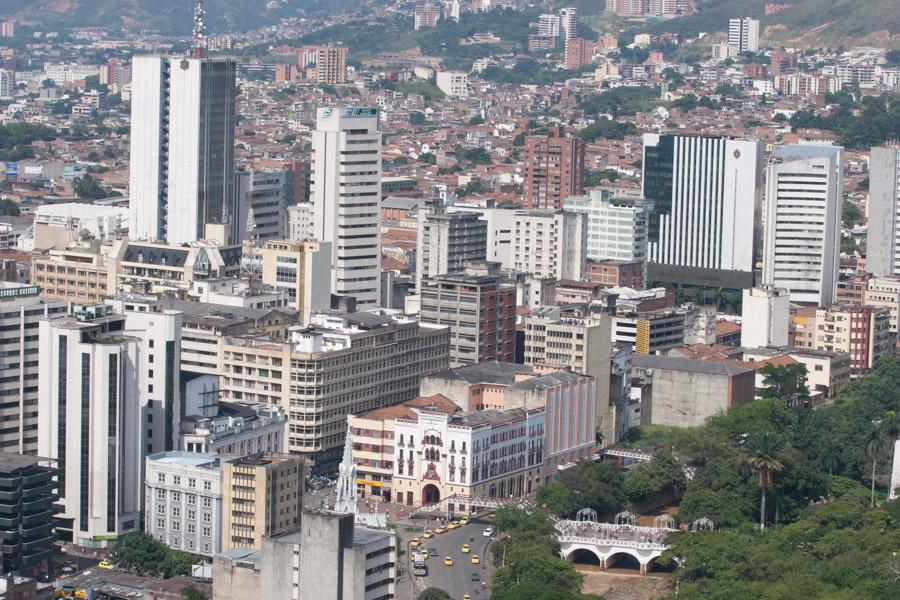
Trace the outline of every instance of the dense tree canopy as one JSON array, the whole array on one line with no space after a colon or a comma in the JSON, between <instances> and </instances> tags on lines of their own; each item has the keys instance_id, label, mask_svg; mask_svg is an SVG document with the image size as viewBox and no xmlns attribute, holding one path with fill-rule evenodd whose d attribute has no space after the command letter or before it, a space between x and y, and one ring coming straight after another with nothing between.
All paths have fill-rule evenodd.
<instances>
[{"instance_id":1,"label":"dense tree canopy","mask_svg":"<svg viewBox=\"0 0 900 600\"><path fill-rule=\"evenodd\" d=\"M670 454L666 452L659 452L649 461L638 465L629 470L625 476L623 490L631 502L645 502L662 495L681 491L687 482L682 465Z\"/></svg>"},{"instance_id":2,"label":"dense tree canopy","mask_svg":"<svg viewBox=\"0 0 900 600\"><path fill-rule=\"evenodd\" d=\"M538 488L536 501L539 505L552 513L562 517L572 517L582 508L594 509L600 516L610 516L620 511L625 505L625 496L623 492L624 479L617 464L613 462L595 463L588 460L562 472L558 481Z\"/></svg>"},{"instance_id":3,"label":"dense tree canopy","mask_svg":"<svg viewBox=\"0 0 900 600\"><path fill-rule=\"evenodd\" d=\"M119 568L141 575L168 578L180 575L189 575L191 571L191 566L200 560L200 557L184 552L173 550L151 536L141 532L135 532L124 537L114 551L111 558Z\"/></svg>"}]
</instances>

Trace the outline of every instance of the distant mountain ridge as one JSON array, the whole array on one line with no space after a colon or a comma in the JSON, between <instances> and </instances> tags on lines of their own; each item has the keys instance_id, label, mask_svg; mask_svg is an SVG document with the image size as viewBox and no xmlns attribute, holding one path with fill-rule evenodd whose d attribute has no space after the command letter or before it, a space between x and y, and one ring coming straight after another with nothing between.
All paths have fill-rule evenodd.
<instances>
[{"instance_id":1,"label":"distant mountain ridge","mask_svg":"<svg viewBox=\"0 0 900 600\"><path fill-rule=\"evenodd\" d=\"M13 18L25 23L32 23L40 27L61 29L96 25L111 30L156 30L165 35L185 35L191 31L193 0L0 0L0 18ZM204 0L208 31L214 34L245 30L278 22L282 18L292 16L311 16L346 10L363 4L365 0Z\"/></svg>"},{"instance_id":2,"label":"distant mountain ridge","mask_svg":"<svg viewBox=\"0 0 900 600\"><path fill-rule=\"evenodd\" d=\"M700 32L726 31L728 18L749 16L761 20L762 38L771 42L802 47L823 45L830 46L867 45L889 47L900 47L900 0L698 0L698 11L694 15L651 24L650 30L656 32L670 31L687 35L695 35ZM764 7L769 2L791 4L793 8L768 16L764 16Z\"/></svg>"}]
</instances>

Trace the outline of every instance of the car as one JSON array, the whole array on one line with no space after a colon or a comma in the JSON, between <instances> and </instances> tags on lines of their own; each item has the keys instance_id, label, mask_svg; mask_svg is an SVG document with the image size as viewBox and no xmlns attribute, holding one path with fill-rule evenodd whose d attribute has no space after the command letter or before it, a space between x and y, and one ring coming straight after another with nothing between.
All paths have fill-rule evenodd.
<instances>
[{"instance_id":1,"label":"car","mask_svg":"<svg viewBox=\"0 0 900 600\"><path fill-rule=\"evenodd\" d=\"M477 582L481 580L480 574L476 572L472 572L470 577L471 581Z\"/></svg>"},{"instance_id":2,"label":"car","mask_svg":"<svg viewBox=\"0 0 900 600\"><path fill-rule=\"evenodd\" d=\"M476 554L471 556L471 564L478 565L481 561L479 555Z\"/></svg>"},{"instance_id":3,"label":"car","mask_svg":"<svg viewBox=\"0 0 900 600\"><path fill-rule=\"evenodd\" d=\"M492 526L489 526L484 529L483 533L483 537L489 537L493 535L494 530Z\"/></svg>"},{"instance_id":4,"label":"car","mask_svg":"<svg viewBox=\"0 0 900 600\"><path fill-rule=\"evenodd\" d=\"M98 567L99 569L108 570L112 570L115 568L114 564L108 561L104 560L103 560L99 562Z\"/></svg>"},{"instance_id":5,"label":"car","mask_svg":"<svg viewBox=\"0 0 900 600\"><path fill-rule=\"evenodd\" d=\"M444 567L445 566L449 567L453 566L454 562L452 557L448 556L446 556L443 560Z\"/></svg>"},{"instance_id":6,"label":"car","mask_svg":"<svg viewBox=\"0 0 900 600\"><path fill-rule=\"evenodd\" d=\"M425 548L420 548L419 551L419 557L423 559L423 560L427 560L430 555L429 550Z\"/></svg>"},{"instance_id":7,"label":"car","mask_svg":"<svg viewBox=\"0 0 900 600\"><path fill-rule=\"evenodd\" d=\"M460 525L459 521L453 521L449 523L446 526L448 530L454 530L460 527Z\"/></svg>"},{"instance_id":8,"label":"car","mask_svg":"<svg viewBox=\"0 0 900 600\"><path fill-rule=\"evenodd\" d=\"M438 556L438 553L436 549L434 548L430 548L428 551L429 556L434 557Z\"/></svg>"},{"instance_id":9,"label":"car","mask_svg":"<svg viewBox=\"0 0 900 600\"><path fill-rule=\"evenodd\" d=\"M470 520L468 517L463 517L465 518L460 519L459 523L464 526L469 524Z\"/></svg>"},{"instance_id":10,"label":"car","mask_svg":"<svg viewBox=\"0 0 900 600\"><path fill-rule=\"evenodd\" d=\"M447 528L443 526L438 526L434 531L435 534L441 534L446 533L447 529Z\"/></svg>"},{"instance_id":11,"label":"car","mask_svg":"<svg viewBox=\"0 0 900 600\"><path fill-rule=\"evenodd\" d=\"M471 596L468 594L464 594L462 598L462 600L471 600Z\"/></svg>"},{"instance_id":12,"label":"car","mask_svg":"<svg viewBox=\"0 0 900 600\"><path fill-rule=\"evenodd\" d=\"M421 537L424 539L430 539L434 537L434 533L432 531L428 530L426 531L425 531Z\"/></svg>"},{"instance_id":13,"label":"car","mask_svg":"<svg viewBox=\"0 0 900 600\"><path fill-rule=\"evenodd\" d=\"M420 546L421 542L418 538L413 538L409 543L410 547L413 548L417 548Z\"/></svg>"},{"instance_id":14,"label":"car","mask_svg":"<svg viewBox=\"0 0 900 600\"><path fill-rule=\"evenodd\" d=\"M461 548L461 553L466 554L468 554L470 551L470 546L467 544L463 544Z\"/></svg>"}]
</instances>

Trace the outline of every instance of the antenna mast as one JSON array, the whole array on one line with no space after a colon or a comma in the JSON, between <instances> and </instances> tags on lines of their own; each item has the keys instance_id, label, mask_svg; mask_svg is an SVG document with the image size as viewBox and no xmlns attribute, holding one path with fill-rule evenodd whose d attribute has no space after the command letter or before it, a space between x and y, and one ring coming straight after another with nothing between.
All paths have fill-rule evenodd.
<instances>
[{"instance_id":1,"label":"antenna mast","mask_svg":"<svg viewBox=\"0 0 900 600\"><path fill-rule=\"evenodd\" d=\"M203 0L193 0L194 7L193 14L193 19L192 42L190 50L190 56L196 58L201 58L205 56L207 47L206 30L204 19L205 13L203 7Z\"/></svg>"}]
</instances>

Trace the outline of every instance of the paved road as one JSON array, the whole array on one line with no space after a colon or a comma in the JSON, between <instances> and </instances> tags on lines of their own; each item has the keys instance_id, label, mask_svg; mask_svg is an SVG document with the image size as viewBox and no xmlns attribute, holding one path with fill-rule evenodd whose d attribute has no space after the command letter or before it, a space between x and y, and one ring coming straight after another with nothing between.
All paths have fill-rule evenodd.
<instances>
[{"instance_id":1,"label":"paved road","mask_svg":"<svg viewBox=\"0 0 900 600\"><path fill-rule=\"evenodd\" d=\"M437 548L438 556L427 559L429 574L420 587L438 587L449 593L452 598L461 599L466 592L475 600L490 598L490 588L482 588L481 582L471 582L471 574L476 571L481 578L489 584L491 570L488 558L488 546L490 539L482 535L484 529L489 523L485 521L474 521L470 524L423 541L425 548ZM454 562L452 567L443 566L443 559L447 556L452 557ZM483 560L479 566L471 564L472 555L477 555ZM468 542L471 550L469 554L463 554L460 547Z\"/></svg>"}]
</instances>

